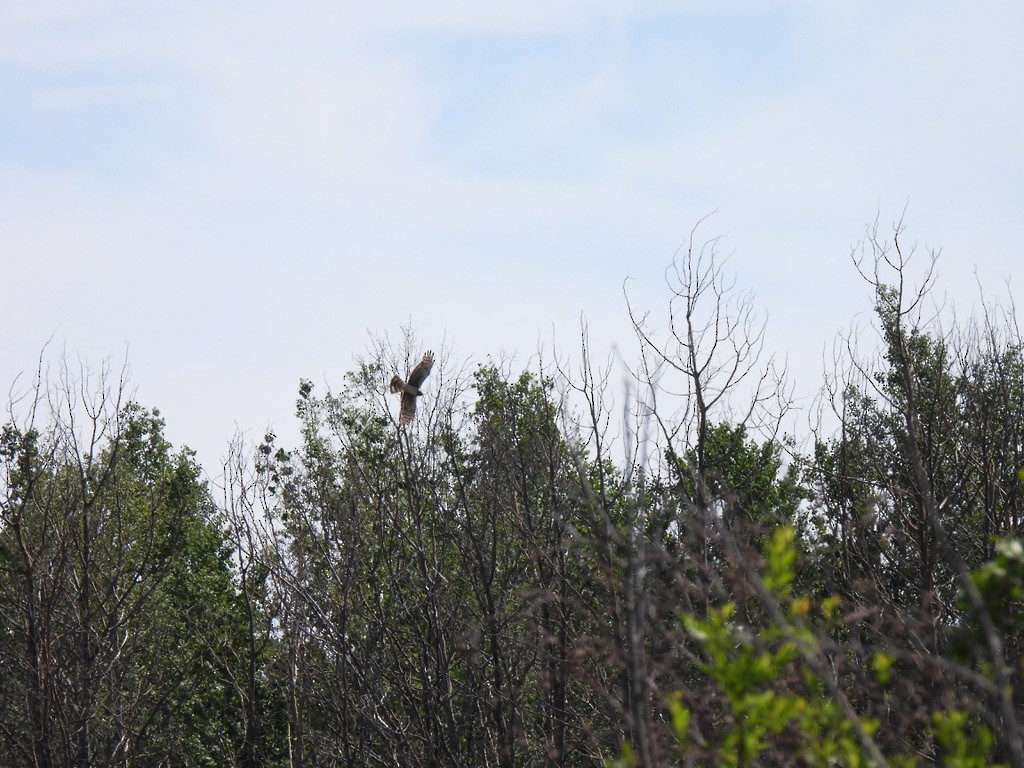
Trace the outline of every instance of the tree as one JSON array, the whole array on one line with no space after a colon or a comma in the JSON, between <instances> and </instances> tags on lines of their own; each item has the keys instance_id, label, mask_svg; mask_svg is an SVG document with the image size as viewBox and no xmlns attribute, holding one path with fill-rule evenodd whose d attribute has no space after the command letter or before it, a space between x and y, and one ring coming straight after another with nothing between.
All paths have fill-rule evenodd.
<instances>
[{"instance_id":1,"label":"tree","mask_svg":"<svg viewBox=\"0 0 1024 768\"><path fill-rule=\"evenodd\" d=\"M317 396L308 382L301 383L298 410L304 440L298 450L285 453L269 442L260 447L261 470L269 479L265 524L271 532L268 566L280 603L277 609L290 703L290 750L298 763L340 755L347 764L400 763L407 765L458 764L478 745L465 735L480 694L468 696L463 674L468 650L460 638L473 619L467 615L468 589L460 564L457 509L447 453L440 442L427 437L447 429L454 412L446 403L444 364L432 380L427 406L410 428L400 424L389 413L384 371L400 367L382 344L375 359L362 363L340 392Z\"/></svg>"},{"instance_id":2,"label":"tree","mask_svg":"<svg viewBox=\"0 0 1024 768\"><path fill-rule=\"evenodd\" d=\"M222 699L222 677L197 637L231 621L234 594L221 533L213 521L214 507L188 450L173 453L158 413L125 401L123 379L114 384L105 366L94 381L84 366L77 377L63 362L55 381L41 373L28 396L24 420L5 424L0 443L0 657L9 673L3 689L3 762L12 765L119 765L187 756L198 763L222 763L231 756L234 715Z\"/></svg>"},{"instance_id":3,"label":"tree","mask_svg":"<svg viewBox=\"0 0 1024 768\"><path fill-rule=\"evenodd\" d=\"M558 424L559 407L553 396L553 380L526 372L510 381L494 366L484 366L474 376L475 403L468 451L462 456L450 447L459 490L463 562L475 599L475 614L481 618L473 642L484 671L482 683L491 691L493 704L488 709L495 733L499 765L531 763L563 766L574 763L572 744L581 740L580 724L569 715L569 699L586 695L569 675L573 637L581 630L579 619L581 564L578 551L572 546L570 531L580 524L581 497L573 453Z\"/></svg>"},{"instance_id":4,"label":"tree","mask_svg":"<svg viewBox=\"0 0 1024 768\"><path fill-rule=\"evenodd\" d=\"M984 326L942 328L938 311L928 320L924 313L934 280L936 253L929 254L920 285L912 287L910 269L915 249L904 247L902 223L896 224L891 240L880 239L876 225L869 233L866 250L854 255L856 264L873 290L883 353L880 366L851 359L846 380L832 385L828 395L840 422L839 436L818 441L809 476L814 483L814 508L821 544L831 544L836 557L820 559L825 583L837 585L845 597L888 626L880 637L877 629L862 633L862 642L891 643L896 632L912 639L904 658L920 671L920 680L903 691L908 739L938 710L950 707L979 685L986 689L991 707L979 709L994 722L1006 758L1018 766L1024 758L1003 639L970 575L992 553L992 532L1016 533L1015 463L1020 457L1015 425L1006 425L1001 405L1019 402L1024 382L1021 377L1019 336L994 329L988 307ZM980 669L991 671L991 684L981 682L969 665L948 665L949 639L966 622L981 627Z\"/></svg>"}]
</instances>

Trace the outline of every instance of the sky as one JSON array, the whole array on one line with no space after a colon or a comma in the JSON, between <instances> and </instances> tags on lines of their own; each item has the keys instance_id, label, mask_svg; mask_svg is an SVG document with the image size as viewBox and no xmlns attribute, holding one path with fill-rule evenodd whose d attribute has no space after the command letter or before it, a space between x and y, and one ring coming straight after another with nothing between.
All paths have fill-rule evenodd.
<instances>
[{"instance_id":1,"label":"sky","mask_svg":"<svg viewBox=\"0 0 1024 768\"><path fill-rule=\"evenodd\" d=\"M903 215L909 242L940 250L938 290L959 308L970 308L980 281L990 293L1015 293L1024 189L1024 5L1017 2L746 1L524 0L515 3L439 2L125 2L43 0L0 4L0 384L22 388L40 358L66 353L95 365L127 359L135 398L163 413L171 440L192 446L212 475L236 429L257 440L268 427L294 442L293 408L300 378L335 388L376 336L400 339L403 326L467 364L510 355L525 368L539 347L576 349L584 317L598 358L632 344L623 287L637 306L663 312L668 298L663 272L699 221L698 240L715 237L739 288L752 290L768 318L767 348L787 360L799 397L815 393L836 335L870 311L872 294L851 266L850 252L876 217L883 231Z\"/></svg>"}]
</instances>

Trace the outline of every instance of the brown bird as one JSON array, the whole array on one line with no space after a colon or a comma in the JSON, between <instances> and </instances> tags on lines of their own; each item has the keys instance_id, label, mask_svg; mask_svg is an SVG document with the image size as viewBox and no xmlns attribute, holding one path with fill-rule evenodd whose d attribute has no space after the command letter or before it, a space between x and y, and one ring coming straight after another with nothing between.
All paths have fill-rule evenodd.
<instances>
[{"instance_id":1,"label":"brown bird","mask_svg":"<svg viewBox=\"0 0 1024 768\"><path fill-rule=\"evenodd\" d=\"M404 381L397 375L393 376L390 383L390 393L401 393L399 424L403 425L411 422L415 415L416 409L416 398L422 395L420 387L429 374L434 363L434 356L432 351L428 351L408 375L408 380Z\"/></svg>"}]
</instances>

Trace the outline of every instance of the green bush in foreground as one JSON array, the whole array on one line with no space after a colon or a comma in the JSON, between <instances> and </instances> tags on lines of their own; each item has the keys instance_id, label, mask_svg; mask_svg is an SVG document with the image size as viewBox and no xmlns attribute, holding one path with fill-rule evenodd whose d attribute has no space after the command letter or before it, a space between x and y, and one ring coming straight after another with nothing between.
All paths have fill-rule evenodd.
<instances>
[{"instance_id":1,"label":"green bush in foreground","mask_svg":"<svg viewBox=\"0 0 1024 768\"><path fill-rule=\"evenodd\" d=\"M709 609L704 617L685 612L681 621L706 658L701 670L719 687L724 705L715 716L717 738L701 733L681 691L669 695L665 710L676 739L677 764L725 766L786 765L825 766L911 766L931 764L962 768L996 765L996 739L975 713L954 709L933 712L929 734L934 756L915 754L884 754L875 739L880 720L855 710L832 672L834 658L845 651L826 638L844 622L839 599L831 596L818 603L793 591L795 550L793 528L784 525L769 540L758 591L769 618L764 627L755 630L737 623L734 602ZM878 649L869 656L874 677L883 688L888 684L897 653ZM1001 563L994 562L981 568L974 577L995 592L1005 589L996 586ZM617 768L637 765L631 745L625 744L619 758L609 763ZM1000 557L1012 549L1000 547Z\"/></svg>"}]
</instances>

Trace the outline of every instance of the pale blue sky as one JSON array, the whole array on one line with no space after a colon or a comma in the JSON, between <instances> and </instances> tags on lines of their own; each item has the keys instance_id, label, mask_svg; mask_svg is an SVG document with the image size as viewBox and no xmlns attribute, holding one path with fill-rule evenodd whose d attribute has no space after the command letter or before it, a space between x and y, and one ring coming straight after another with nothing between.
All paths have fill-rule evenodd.
<instances>
[{"instance_id":1,"label":"pale blue sky","mask_svg":"<svg viewBox=\"0 0 1024 768\"><path fill-rule=\"evenodd\" d=\"M211 470L236 424L257 436L268 423L288 436L298 378L337 383L373 332L393 334L410 318L427 345L446 337L461 360L514 350L525 364L541 340L574 349L581 312L589 318L597 352L629 342L621 282L628 276L639 304L664 306L663 269L700 217L717 210L701 231L720 236L741 286L752 288L770 316L769 347L790 359L800 393L810 394L820 381L822 351L871 299L849 264L849 250L878 212L886 224L908 206L909 237L943 249L940 286L962 307L973 299L973 269L994 292L1019 263L1024 134L1024 5L1008 2L751 2L290 3L41 1L0 7L0 258L6 326L0 345L0 383L31 368L45 340L94 360L127 354L140 401L164 411L172 439L191 443Z\"/></svg>"}]
</instances>

